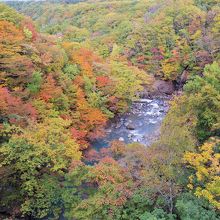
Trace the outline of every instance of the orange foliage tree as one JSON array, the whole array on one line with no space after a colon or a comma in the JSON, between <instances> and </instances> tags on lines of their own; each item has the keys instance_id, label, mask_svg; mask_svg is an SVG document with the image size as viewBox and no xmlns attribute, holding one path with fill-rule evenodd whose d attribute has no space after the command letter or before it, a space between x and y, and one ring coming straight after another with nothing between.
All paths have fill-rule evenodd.
<instances>
[{"instance_id":1,"label":"orange foliage tree","mask_svg":"<svg viewBox=\"0 0 220 220\"><path fill-rule=\"evenodd\" d=\"M100 62L100 58L97 56L91 51L87 49L83 48L81 48L81 49L75 52L72 57L73 61L80 65L81 68L83 72L83 74L87 75L88 77L92 77L93 75L93 62Z\"/></svg>"},{"instance_id":2,"label":"orange foliage tree","mask_svg":"<svg viewBox=\"0 0 220 220\"><path fill-rule=\"evenodd\" d=\"M13 23L6 21L0 21L0 71L1 75L0 82L4 85L10 86L12 88L22 83L27 81L27 76L33 72L33 64L30 58L24 55L22 55L23 52L22 43L24 40L24 36L21 30L14 25Z\"/></svg>"}]
</instances>

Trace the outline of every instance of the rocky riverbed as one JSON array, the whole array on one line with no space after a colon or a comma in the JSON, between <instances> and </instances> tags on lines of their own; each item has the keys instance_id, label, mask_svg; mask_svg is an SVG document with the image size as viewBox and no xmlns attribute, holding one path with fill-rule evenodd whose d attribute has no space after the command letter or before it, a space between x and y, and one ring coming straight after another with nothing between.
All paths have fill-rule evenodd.
<instances>
[{"instance_id":1,"label":"rocky riverbed","mask_svg":"<svg viewBox=\"0 0 220 220\"><path fill-rule=\"evenodd\" d=\"M96 150L100 150L101 148L108 147L109 143L113 140L118 140L126 142L124 143L138 142L143 144L147 146L153 142L159 135L159 131L162 121L166 114L168 110L168 102L169 98L167 97L151 98L141 99L138 101L133 103L130 109L130 111L124 114L117 118L108 125L106 129L106 136L102 139L95 140L92 144L92 148Z\"/></svg>"}]
</instances>

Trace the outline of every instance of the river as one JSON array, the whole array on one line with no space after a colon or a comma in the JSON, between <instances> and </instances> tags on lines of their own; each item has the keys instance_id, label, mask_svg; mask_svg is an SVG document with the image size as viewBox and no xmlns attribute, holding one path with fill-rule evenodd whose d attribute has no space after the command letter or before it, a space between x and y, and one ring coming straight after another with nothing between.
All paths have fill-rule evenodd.
<instances>
[{"instance_id":1,"label":"river","mask_svg":"<svg viewBox=\"0 0 220 220\"><path fill-rule=\"evenodd\" d=\"M92 143L92 149L99 151L100 149L108 147L110 142L114 140L120 140L126 143L137 142L141 143L147 146L149 145L158 137L161 124L168 110L168 102L169 98L162 97L164 98L141 99L133 103L129 111L118 118L109 123L106 129L106 135L103 139L98 139Z\"/></svg>"}]
</instances>

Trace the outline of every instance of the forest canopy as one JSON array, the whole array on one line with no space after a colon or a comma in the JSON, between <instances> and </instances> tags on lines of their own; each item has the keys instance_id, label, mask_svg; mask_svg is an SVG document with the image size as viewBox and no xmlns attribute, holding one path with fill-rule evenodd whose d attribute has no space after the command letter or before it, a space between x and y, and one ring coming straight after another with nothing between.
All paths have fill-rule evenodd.
<instances>
[{"instance_id":1,"label":"forest canopy","mask_svg":"<svg viewBox=\"0 0 220 220\"><path fill-rule=\"evenodd\" d=\"M57 219L61 216L66 219L89 220L107 219L111 220L176 220L216 220L220 218L220 169L220 9L219 0L134 0L87 0L41 1L10 1L6 4L0 3L0 190L0 219ZM91 149L94 141L105 137L105 128L111 120L115 120L129 110L131 105L146 91L153 97L155 82L169 83L176 91L171 92L168 112L162 123L158 138L148 147L136 142L127 144L121 140L112 141L109 147L98 151L93 151L93 162L87 161L86 153Z\"/></svg>"}]
</instances>

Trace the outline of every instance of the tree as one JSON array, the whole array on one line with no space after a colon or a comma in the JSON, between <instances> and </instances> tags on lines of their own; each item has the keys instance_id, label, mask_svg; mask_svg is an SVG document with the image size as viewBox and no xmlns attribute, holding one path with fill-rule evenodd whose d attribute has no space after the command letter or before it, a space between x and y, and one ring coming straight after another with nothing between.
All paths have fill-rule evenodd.
<instances>
[{"instance_id":1,"label":"tree","mask_svg":"<svg viewBox=\"0 0 220 220\"><path fill-rule=\"evenodd\" d=\"M138 95L137 95L143 88L141 84L148 84L150 81L150 77L145 73L134 67L130 67L126 65L127 64L121 62L111 61L110 65L111 69L111 73L113 82L115 81L114 95L118 100L116 106L119 112L124 112L127 108L131 101L136 99Z\"/></svg>"},{"instance_id":2,"label":"tree","mask_svg":"<svg viewBox=\"0 0 220 220\"><path fill-rule=\"evenodd\" d=\"M207 139L207 138L211 136L219 133L219 128L220 112L219 114L220 103L219 99L220 95L219 79L220 71L219 65L215 62L214 63L205 67L204 72L204 77L200 77L198 76L193 79L186 84L184 88L185 92L188 97L187 103L184 105L189 105L197 119L195 130L199 139L199 140L203 141Z\"/></svg>"},{"instance_id":3,"label":"tree","mask_svg":"<svg viewBox=\"0 0 220 220\"><path fill-rule=\"evenodd\" d=\"M72 138L67 128L71 123L60 118L52 118L47 120L42 124L33 124L21 133L13 135L8 142L3 144L0 148L1 157L0 160L0 169L5 179L1 188L2 202L9 201L9 205L13 207L13 203L20 208L23 215L32 216L42 218L50 214L57 215L56 211L61 212L60 207L60 191L62 187L61 183L62 177L69 167L73 160L79 161L81 157L78 144Z\"/></svg>"},{"instance_id":4,"label":"tree","mask_svg":"<svg viewBox=\"0 0 220 220\"><path fill-rule=\"evenodd\" d=\"M176 205L175 205L177 210L177 214L180 219L187 220L216 220L220 217L218 215L212 207L205 201L201 198L197 198L197 197L190 193L182 193L177 199Z\"/></svg>"},{"instance_id":5,"label":"tree","mask_svg":"<svg viewBox=\"0 0 220 220\"><path fill-rule=\"evenodd\" d=\"M23 16L17 12L13 9L4 4L1 3L0 6L0 20L5 20L12 23L16 25L19 25L20 23L24 18L24 16Z\"/></svg>"},{"instance_id":6,"label":"tree","mask_svg":"<svg viewBox=\"0 0 220 220\"><path fill-rule=\"evenodd\" d=\"M128 169L136 183L140 188L146 192L148 197L155 202L160 202L160 207L166 210L171 214L173 213L174 209L174 204L175 198L178 194L181 188L180 183L178 180L178 176L180 172L180 163L182 162L177 161L176 152L174 152L168 147L160 145L154 145L147 149L143 146L137 143L127 145L125 153L124 151L123 156L119 161Z\"/></svg>"},{"instance_id":7,"label":"tree","mask_svg":"<svg viewBox=\"0 0 220 220\"><path fill-rule=\"evenodd\" d=\"M72 58L74 62L75 62L79 65L80 65L82 71L86 76L91 77L93 76L93 62L97 62L101 60L91 51L87 49L83 48L82 48L74 53Z\"/></svg>"},{"instance_id":8,"label":"tree","mask_svg":"<svg viewBox=\"0 0 220 220\"><path fill-rule=\"evenodd\" d=\"M28 40L33 41L37 40L38 36L38 34L34 25L31 19L27 19L27 18L23 20L21 24L21 26L23 29L24 34L27 39Z\"/></svg>"},{"instance_id":9,"label":"tree","mask_svg":"<svg viewBox=\"0 0 220 220\"><path fill-rule=\"evenodd\" d=\"M79 67L75 64L67 64L64 68L63 70L66 75L67 73L67 75L72 81L80 72L80 71Z\"/></svg>"},{"instance_id":10,"label":"tree","mask_svg":"<svg viewBox=\"0 0 220 220\"><path fill-rule=\"evenodd\" d=\"M84 191L86 196L86 199L81 200L78 204L74 203L72 209L68 215L70 218L85 219L112 219L113 211L124 204L127 199L132 194L131 190L132 182L124 169L112 158L107 157L102 159L99 163L92 167L87 167L86 171L85 173L85 169L79 174L80 178L88 188L86 190L81 188L81 192ZM80 177L83 173L83 179ZM71 179L74 181L75 177Z\"/></svg>"},{"instance_id":11,"label":"tree","mask_svg":"<svg viewBox=\"0 0 220 220\"><path fill-rule=\"evenodd\" d=\"M107 119L106 115L102 113L102 112L99 108L90 106L88 102L85 98L85 95L82 89L80 88L79 87L76 94L77 100L77 109L76 109L79 114L79 120L77 120L77 123L79 127L79 130L84 131L86 131L87 135L88 138L93 139L99 137L103 132L103 127L105 124L107 120Z\"/></svg>"},{"instance_id":12,"label":"tree","mask_svg":"<svg viewBox=\"0 0 220 220\"><path fill-rule=\"evenodd\" d=\"M40 90L40 89L42 82L42 73L38 72L34 72L32 75L32 79L30 83L29 83L27 87L31 94L35 94L39 92Z\"/></svg>"},{"instance_id":13,"label":"tree","mask_svg":"<svg viewBox=\"0 0 220 220\"><path fill-rule=\"evenodd\" d=\"M185 161L189 168L190 168L194 171L189 177L189 182L188 187L193 190L195 195L200 198L200 197L204 198L210 202L215 208L220 209L220 204L218 198L220 195L220 179L219 174L220 142L218 139L214 139L209 142L204 143L199 149L198 153L186 152L184 156Z\"/></svg>"},{"instance_id":14,"label":"tree","mask_svg":"<svg viewBox=\"0 0 220 220\"><path fill-rule=\"evenodd\" d=\"M1 75L1 79L5 85L11 87L9 88L13 89L23 83L23 84L28 81L28 77L33 71L34 66L30 58L21 54L24 52L21 45L24 40L24 36L21 30L14 25L13 23L6 21L2 20L4 21L0 21L0 62L1 66L0 69Z\"/></svg>"},{"instance_id":15,"label":"tree","mask_svg":"<svg viewBox=\"0 0 220 220\"><path fill-rule=\"evenodd\" d=\"M47 101L45 102L50 101L52 101L53 98L58 98L62 93L62 89L58 86L56 86L56 82L53 77L52 74L49 74L46 79L46 82L42 85L41 90L39 94L40 99Z\"/></svg>"},{"instance_id":16,"label":"tree","mask_svg":"<svg viewBox=\"0 0 220 220\"><path fill-rule=\"evenodd\" d=\"M9 89L4 88L0 88L0 108L1 120L4 122L10 122L10 123L19 125L23 126L27 125L29 121L34 120L36 120L37 116L37 112L35 108L29 103L25 103L20 99L22 98L12 96L8 90Z\"/></svg>"}]
</instances>

